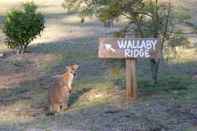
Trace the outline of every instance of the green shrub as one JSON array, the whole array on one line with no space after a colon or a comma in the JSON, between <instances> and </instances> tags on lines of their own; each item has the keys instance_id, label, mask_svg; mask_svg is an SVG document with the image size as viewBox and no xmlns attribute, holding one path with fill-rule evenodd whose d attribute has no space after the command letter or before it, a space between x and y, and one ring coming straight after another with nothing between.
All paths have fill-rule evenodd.
<instances>
[{"instance_id":1,"label":"green shrub","mask_svg":"<svg viewBox=\"0 0 197 131\"><path fill-rule=\"evenodd\" d=\"M23 5L23 9L21 10L11 9L13 10L9 11L5 18L4 22L4 26L3 31L6 35L7 36L6 43L8 47L8 48L12 48L17 49L18 52L20 53L24 53L31 41L38 35L40 35L41 32L44 28L44 16L36 11L37 10L37 6L32 2L28 3L26 3Z\"/></svg>"}]
</instances>

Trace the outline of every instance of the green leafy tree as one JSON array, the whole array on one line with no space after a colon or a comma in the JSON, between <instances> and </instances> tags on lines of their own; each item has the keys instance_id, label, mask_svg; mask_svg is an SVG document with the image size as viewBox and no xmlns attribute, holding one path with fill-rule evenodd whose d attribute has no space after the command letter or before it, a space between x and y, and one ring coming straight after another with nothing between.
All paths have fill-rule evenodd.
<instances>
[{"instance_id":1,"label":"green leafy tree","mask_svg":"<svg viewBox=\"0 0 197 131\"><path fill-rule=\"evenodd\" d=\"M37 12L37 7L34 3L30 2L31 3L25 3L23 6L23 10L19 10L13 9L10 11L8 13L5 18L4 23L3 32L7 35L6 42L9 48L13 48L18 50L16 51L19 53L24 53L31 41L37 37L38 34L39 36L41 32L44 28L44 18L42 14Z\"/></svg>"},{"instance_id":2,"label":"green leafy tree","mask_svg":"<svg viewBox=\"0 0 197 131\"><path fill-rule=\"evenodd\" d=\"M66 9L70 12L76 12L80 14L78 15L82 18L81 19L82 24L85 20L85 17L90 16L96 15L97 17L99 11L102 10L103 6L107 5L113 1L114 0L64 0L63 4L62 4L65 9Z\"/></svg>"},{"instance_id":3,"label":"green leafy tree","mask_svg":"<svg viewBox=\"0 0 197 131\"><path fill-rule=\"evenodd\" d=\"M186 12L184 8L180 7L175 7L175 6L171 4L170 0L166 2L160 4L158 0L113 0L109 1L105 0L90 0L91 2L89 3L93 6L89 6L87 3L85 7L93 7L95 8L91 8L95 14L101 21L105 22L111 19L114 19L123 16L129 21L128 24L123 27L121 31L113 33L117 37L124 37L129 34L132 34L131 38L132 37L151 37L160 38L161 40L161 53L162 51L161 58L165 58L163 56L164 48L172 46L173 48L174 43L172 43L172 40L176 40L184 38L182 37L177 37L177 32L178 32L175 27L176 24L181 23L188 19L190 19L190 17ZM155 84L156 82L157 84L159 67L161 59L157 58L158 59L150 59L150 63L152 75ZM80 2L79 3L85 2L87 0L80 0ZM74 2L79 1L79 0L77 0ZM177 42L176 45L177 47Z\"/></svg>"},{"instance_id":4,"label":"green leafy tree","mask_svg":"<svg viewBox=\"0 0 197 131\"><path fill-rule=\"evenodd\" d=\"M176 41L175 45L175 41L172 44L172 40L177 40L177 41L183 39L184 37L185 36L180 37L180 34L178 38L177 35L178 31L176 31L175 25L179 23L183 22L188 19L190 19L190 17L183 8L178 8L172 5L170 1L162 4L159 4L158 0L145 0L147 1L139 0L114 0L112 3L105 7L105 9L100 12L101 19L104 20L111 19L109 18L114 17L125 16L129 21L128 25L125 26L122 31L116 33L116 35L125 36L125 34L130 33L136 37L151 37L160 38L161 40L161 58L163 58L164 47L168 46L172 47L174 46L178 46ZM150 59L150 61L152 76L155 84L156 82L157 84L159 67L161 59L157 58L158 59ZM114 11L113 14L109 12Z\"/></svg>"}]
</instances>

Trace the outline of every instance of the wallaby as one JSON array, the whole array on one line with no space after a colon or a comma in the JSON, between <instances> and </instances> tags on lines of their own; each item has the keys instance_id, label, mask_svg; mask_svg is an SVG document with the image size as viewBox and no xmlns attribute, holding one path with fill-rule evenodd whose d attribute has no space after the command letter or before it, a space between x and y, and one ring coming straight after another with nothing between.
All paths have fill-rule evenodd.
<instances>
[{"instance_id":1,"label":"wallaby","mask_svg":"<svg viewBox=\"0 0 197 131\"><path fill-rule=\"evenodd\" d=\"M71 64L65 68L67 68L66 72L61 76L62 77L57 78L49 89L48 92L49 112L49 113L53 114L60 111L62 109L68 108L68 100L71 93L72 88L72 84L74 77L75 76L77 71L79 67L79 65L75 64Z\"/></svg>"}]
</instances>

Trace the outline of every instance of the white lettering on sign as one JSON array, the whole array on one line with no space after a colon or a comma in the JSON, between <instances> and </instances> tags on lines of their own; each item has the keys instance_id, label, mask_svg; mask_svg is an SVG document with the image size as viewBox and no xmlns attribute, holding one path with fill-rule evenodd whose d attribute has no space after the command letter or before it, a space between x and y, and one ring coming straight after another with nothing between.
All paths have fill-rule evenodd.
<instances>
[{"instance_id":1,"label":"white lettering on sign","mask_svg":"<svg viewBox=\"0 0 197 131\"><path fill-rule=\"evenodd\" d=\"M124 49L124 53L125 57L134 57L134 58L138 57L142 57L149 58L150 56L149 51L150 49L155 50L156 50L156 45L158 41L156 40L148 40L150 39L144 40L137 39L135 40L127 40L121 39L123 40L118 40L117 42L119 50L120 49Z\"/></svg>"}]
</instances>

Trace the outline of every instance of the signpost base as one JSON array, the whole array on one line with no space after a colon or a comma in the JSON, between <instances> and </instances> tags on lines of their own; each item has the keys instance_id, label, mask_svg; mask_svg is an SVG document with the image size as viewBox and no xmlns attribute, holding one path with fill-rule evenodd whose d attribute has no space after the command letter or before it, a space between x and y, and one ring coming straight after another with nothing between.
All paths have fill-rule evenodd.
<instances>
[{"instance_id":1,"label":"signpost base","mask_svg":"<svg viewBox=\"0 0 197 131\"><path fill-rule=\"evenodd\" d=\"M126 68L125 72L126 78L126 89L127 97L128 101L131 101L136 99L137 97L137 88L136 73L136 59L132 58L128 58L130 59L126 59Z\"/></svg>"}]
</instances>

